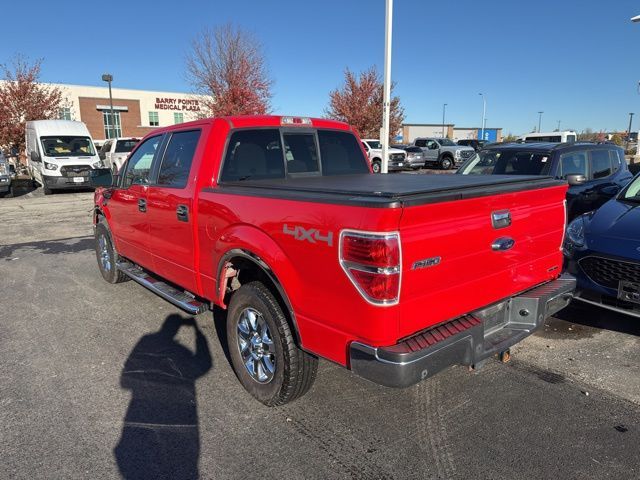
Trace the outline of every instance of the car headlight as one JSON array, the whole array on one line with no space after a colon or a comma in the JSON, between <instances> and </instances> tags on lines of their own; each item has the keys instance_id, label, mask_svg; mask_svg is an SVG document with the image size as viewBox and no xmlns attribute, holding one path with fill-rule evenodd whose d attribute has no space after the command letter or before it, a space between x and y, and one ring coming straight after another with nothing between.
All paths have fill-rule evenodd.
<instances>
[{"instance_id":1,"label":"car headlight","mask_svg":"<svg viewBox=\"0 0 640 480\"><path fill-rule=\"evenodd\" d=\"M92 167L95 169L104 167L103 166L103 164L101 160L98 161L92 164Z\"/></svg>"},{"instance_id":2,"label":"car headlight","mask_svg":"<svg viewBox=\"0 0 640 480\"><path fill-rule=\"evenodd\" d=\"M460 158L461 154L460 150L456 150L454 154L455 156L455 158Z\"/></svg>"},{"instance_id":3,"label":"car headlight","mask_svg":"<svg viewBox=\"0 0 640 480\"><path fill-rule=\"evenodd\" d=\"M45 169L50 170L56 170L58 169L58 165L46 162L44 162Z\"/></svg>"},{"instance_id":4,"label":"car headlight","mask_svg":"<svg viewBox=\"0 0 640 480\"><path fill-rule=\"evenodd\" d=\"M586 225L585 220L585 215L581 215L573 220L568 226L566 230L566 234L565 247L572 248L577 248L579 249L585 246L585 229Z\"/></svg>"}]
</instances>

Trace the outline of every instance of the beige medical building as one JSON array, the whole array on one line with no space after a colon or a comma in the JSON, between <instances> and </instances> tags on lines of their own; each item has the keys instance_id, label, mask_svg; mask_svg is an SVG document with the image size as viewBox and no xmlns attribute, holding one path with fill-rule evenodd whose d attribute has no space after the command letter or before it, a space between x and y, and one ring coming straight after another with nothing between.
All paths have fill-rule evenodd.
<instances>
[{"instance_id":1,"label":"beige medical building","mask_svg":"<svg viewBox=\"0 0 640 480\"><path fill-rule=\"evenodd\" d=\"M58 118L85 122L94 140L99 143L110 137L141 137L156 128L194 120L202 114L202 104L197 95L185 93L112 88L114 121L112 128L108 87L87 86L63 84L47 84L61 88L65 99Z\"/></svg>"}]
</instances>

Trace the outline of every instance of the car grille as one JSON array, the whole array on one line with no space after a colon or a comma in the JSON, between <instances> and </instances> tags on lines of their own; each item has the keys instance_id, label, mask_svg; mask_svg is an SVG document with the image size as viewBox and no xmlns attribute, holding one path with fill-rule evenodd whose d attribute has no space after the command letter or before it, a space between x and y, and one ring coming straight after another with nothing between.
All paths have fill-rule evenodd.
<instances>
[{"instance_id":1,"label":"car grille","mask_svg":"<svg viewBox=\"0 0 640 480\"><path fill-rule=\"evenodd\" d=\"M475 151L462 150L460 153L460 157L464 159L467 159L471 157L475 152Z\"/></svg>"},{"instance_id":2,"label":"car grille","mask_svg":"<svg viewBox=\"0 0 640 480\"><path fill-rule=\"evenodd\" d=\"M89 171L93 169L87 165L68 165L66 166L62 166L60 170L63 177L89 177Z\"/></svg>"},{"instance_id":3,"label":"car grille","mask_svg":"<svg viewBox=\"0 0 640 480\"><path fill-rule=\"evenodd\" d=\"M622 280L631 282L640 283L640 263L633 263L598 257L585 257L579 261L580 266L587 276L596 283L605 287L617 290L619 282Z\"/></svg>"},{"instance_id":4,"label":"car grille","mask_svg":"<svg viewBox=\"0 0 640 480\"><path fill-rule=\"evenodd\" d=\"M396 161L401 161L404 159L404 155L400 153L390 154L390 159Z\"/></svg>"}]
</instances>

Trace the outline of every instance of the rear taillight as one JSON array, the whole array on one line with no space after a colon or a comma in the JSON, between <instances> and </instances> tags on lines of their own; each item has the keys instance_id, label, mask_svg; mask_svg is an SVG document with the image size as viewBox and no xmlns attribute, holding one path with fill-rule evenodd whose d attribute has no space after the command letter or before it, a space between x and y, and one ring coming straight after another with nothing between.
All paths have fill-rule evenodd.
<instances>
[{"instance_id":1,"label":"rear taillight","mask_svg":"<svg viewBox=\"0 0 640 480\"><path fill-rule=\"evenodd\" d=\"M368 302L378 305L393 305L398 302L401 282L401 255L400 238L398 233L374 233L354 231L342 231L340 237L339 259L342 267L351 281L359 292Z\"/></svg>"}]
</instances>

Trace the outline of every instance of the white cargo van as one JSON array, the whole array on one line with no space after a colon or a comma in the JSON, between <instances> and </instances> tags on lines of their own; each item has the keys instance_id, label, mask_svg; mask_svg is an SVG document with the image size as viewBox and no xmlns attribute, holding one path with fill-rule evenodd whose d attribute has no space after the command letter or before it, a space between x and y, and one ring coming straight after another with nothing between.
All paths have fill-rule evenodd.
<instances>
[{"instance_id":1,"label":"white cargo van","mask_svg":"<svg viewBox=\"0 0 640 480\"><path fill-rule=\"evenodd\" d=\"M46 196L56 189L85 188L89 187L89 170L103 166L97 154L93 141L85 124L81 122L62 120L40 120L26 122L26 153L29 169L33 179L41 185Z\"/></svg>"}]
</instances>

